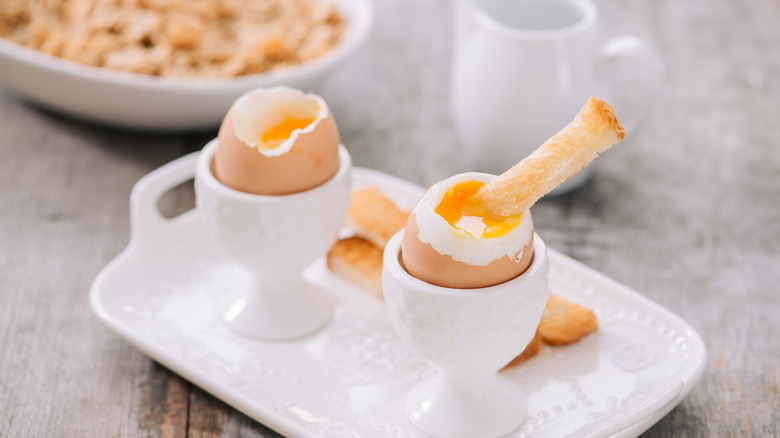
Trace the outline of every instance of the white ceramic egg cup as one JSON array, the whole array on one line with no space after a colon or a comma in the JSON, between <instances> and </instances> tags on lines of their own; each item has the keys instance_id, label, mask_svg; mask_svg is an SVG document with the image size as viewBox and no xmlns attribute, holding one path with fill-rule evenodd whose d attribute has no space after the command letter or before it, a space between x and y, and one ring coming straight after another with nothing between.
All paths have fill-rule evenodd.
<instances>
[{"instance_id":1,"label":"white ceramic egg cup","mask_svg":"<svg viewBox=\"0 0 780 438\"><path fill-rule=\"evenodd\" d=\"M212 171L212 158L219 142L215 139L205 146L198 160L195 181L197 207L218 244L229 257L251 274L243 278L225 278L225 287L242 290L241 297L225 312L224 317L229 327L240 334L263 340L277 341L295 339L312 333L323 327L331 319L334 303L328 293L303 278L301 272L328 250L336 240L344 222L350 198L351 157L344 146L339 147L339 169L331 179L312 189L288 195L268 196L245 193L229 188L217 180Z\"/></svg>"},{"instance_id":2,"label":"white ceramic egg cup","mask_svg":"<svg viewBox=\"0 0 780 438\"><path fill-rule=\"evenodd\" d=\"M419 383L410 392L406 401L407 414L414 425L432 437L453 438L499 437L510 433L525 421L527 410L524 392L496 373L521 352L533 338L549 294L549 265L545 242L534 234L534 258L528 269L519 277L498 285L479 289L454 289L435 286L417 279L405 270L399 257L403 230L390 240L384 252L382 284L390 319L395 329L404 340L438 372L431 380Z\"/></svg>"}]
</instances>

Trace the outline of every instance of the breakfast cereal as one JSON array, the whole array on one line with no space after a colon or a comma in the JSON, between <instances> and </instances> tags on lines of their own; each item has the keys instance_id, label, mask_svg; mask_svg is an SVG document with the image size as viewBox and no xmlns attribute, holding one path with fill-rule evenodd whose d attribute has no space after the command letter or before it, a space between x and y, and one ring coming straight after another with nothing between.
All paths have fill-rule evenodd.
<instances>
[{"instance_id":1,"label":"breakfast cereal","mask_svg":"<svg viewBox=\"0 0 780 438\"><path fill-rule=\"evenodd\" d=\"M327 2L306 0L4 0L0 4L0 37L30 48L75 62L110 69L150 75L189 78L207 78L230 77L264 72L302 63L318 57L332 49L338 42L344 30L344 23L335 6Z\"/></svg>"}]
</instances>

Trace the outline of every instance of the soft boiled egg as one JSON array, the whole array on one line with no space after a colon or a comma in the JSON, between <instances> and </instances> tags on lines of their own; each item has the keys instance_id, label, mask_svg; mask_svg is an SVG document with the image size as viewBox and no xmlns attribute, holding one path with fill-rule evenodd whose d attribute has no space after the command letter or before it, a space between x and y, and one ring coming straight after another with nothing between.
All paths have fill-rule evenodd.
<instances>
[{"instance_id":1,"label":"soft boiled egg","mask_svg":"<svg viewBox=\"0 0 780 438\"><path fill-rule=\"evenodd\" d=\"M453 176L431 187L421 199L410 215L404 230L401 253L401 258L405 268L412 276L431 284L444 287L464 289L487 287L502 283L521 275L529 266L533 256L533 223L529 210L517 216L496 220L489 217L481 206L470 198L478 189L496 177L488 174L470 172Z\"/></svg>"},{"instance_id":2,"label":"soft boiled egg","mask_svg":"<svg viewBox=\"0 0 780 438\"><path fill-rule=\"evenodd\" d=\"M258 88L245 93L234 102L223 120L218 135L219 142L214 158L214 174L220 182L236 190L259 195L281 195L299 192L313 188L325 182L335 175L339 166L338 151L340 140L336 124L325 101L319 96L283 86L264 89Z\"/></svg>"}]
</instances>

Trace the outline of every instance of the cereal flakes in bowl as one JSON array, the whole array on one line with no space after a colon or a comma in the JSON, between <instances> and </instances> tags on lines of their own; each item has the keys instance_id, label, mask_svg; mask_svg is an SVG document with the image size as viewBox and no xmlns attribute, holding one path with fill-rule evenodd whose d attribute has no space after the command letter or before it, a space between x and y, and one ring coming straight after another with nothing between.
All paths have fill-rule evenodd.
<instances>
[{"instance_id":1,"label":"cereal flakes in bowl","mask_svg":"<svg viewBox=\"0 0 780 438\"><path fill-rule=\"evenodd\" d=\"M121 2L109 0L5 0L0 7L0 85L38 104L81 118L101 123L135 129L168 130L210 129L216 127L235 98L249 89L282 84L304 89L313 89L321 78L339 65L366 37L372 22L371 0L130 0Z\"/></svg>"}]
</instances>

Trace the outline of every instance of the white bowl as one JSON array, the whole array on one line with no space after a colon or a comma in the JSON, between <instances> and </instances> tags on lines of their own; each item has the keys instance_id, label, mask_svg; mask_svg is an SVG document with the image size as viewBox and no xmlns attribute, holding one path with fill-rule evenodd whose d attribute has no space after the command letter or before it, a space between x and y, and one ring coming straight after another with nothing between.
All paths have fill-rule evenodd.
<instances>
[{"instance_id":1,"label":"white bowl","mask_svg":"<svg viewBox=\"0 0 780 438\"><path fill-rule=\"evenodd\" d=\"M346 22L346 29L338 46L321 57L293 67L271 72L226 79L194 80L166 78L115 71L76 63L29 49L0 38L0 85L42 106L83 119L127 128L171 131L216 128L232 102L243 93L253 88L284 85L311 91L321 78L343 62L348 55L354 52L367 35L372 23L373 12L371 0L329 0L335 3Z\"/></svg>"}]
</instances>

